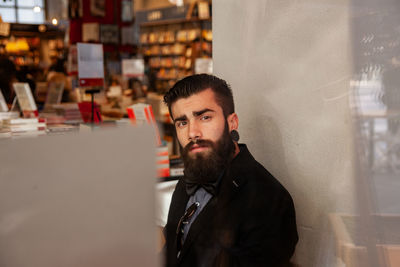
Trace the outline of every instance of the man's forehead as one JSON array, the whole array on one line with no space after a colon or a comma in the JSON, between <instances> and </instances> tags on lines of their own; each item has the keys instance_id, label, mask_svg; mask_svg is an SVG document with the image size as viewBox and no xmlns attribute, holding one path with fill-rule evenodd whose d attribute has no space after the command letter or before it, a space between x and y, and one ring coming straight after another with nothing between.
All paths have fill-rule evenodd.
<instances>
[{"instance_id":1,"label":"man's forehead","mask_svg":"<svg viewBox=\"0 0 400 267\"><path fill-rule=\"evenodd\" d=\"M204 109L208 109L217 111L220 107L216 100L214 92L210 89L207 89L197 93L185 98L180 98L171 105L171 110L174 116L186 115L186 113L190 113L203 110ZM180 114L174 114L178 112Z\"/></svg>"}]
</instances>

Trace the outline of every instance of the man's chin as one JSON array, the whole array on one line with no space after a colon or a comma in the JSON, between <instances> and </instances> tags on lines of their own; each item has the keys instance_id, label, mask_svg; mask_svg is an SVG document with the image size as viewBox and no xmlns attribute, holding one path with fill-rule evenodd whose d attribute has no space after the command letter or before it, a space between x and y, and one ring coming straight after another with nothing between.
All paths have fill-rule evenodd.
<instances>
[{"instance_id":1,"label":"man's chin","mask_svg":"<svg viewBox=\"0 0 400 267\"><path fill-rule=\"evenodd\" d=\"M209 158L207 157L211 154L210 153L209 149L204 149L200 151L190 151L188 154L191 159L200 159L198 158L204 159Z\"/></svg>"}]
</instances>

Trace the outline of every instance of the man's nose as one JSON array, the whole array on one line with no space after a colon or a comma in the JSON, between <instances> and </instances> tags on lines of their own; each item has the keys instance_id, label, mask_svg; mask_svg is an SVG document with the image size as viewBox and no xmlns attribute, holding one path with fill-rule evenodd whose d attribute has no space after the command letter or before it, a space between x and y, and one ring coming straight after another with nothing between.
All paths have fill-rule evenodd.
<instances>
[{"instance_id":1,"label":"man's nose","mask_svg":"<svg viewBox=\"0 0 400 267\"><path fill-rule=\"evenodd\" d=\"M201 130L197 122L196 121L192 121L190 122L189 123L189 140L192 141L196 140L201 138Z\"/></svg>"}]
</instances>

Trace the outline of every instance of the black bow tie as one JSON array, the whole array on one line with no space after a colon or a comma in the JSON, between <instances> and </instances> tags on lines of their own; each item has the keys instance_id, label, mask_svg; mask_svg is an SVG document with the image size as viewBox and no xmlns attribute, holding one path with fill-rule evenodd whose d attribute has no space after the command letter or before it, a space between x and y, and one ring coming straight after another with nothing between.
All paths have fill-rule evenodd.
<instances>
[{"instance_id":1,"label":"black bow tie","mask_svg":"<svg viewBox=\"0 0 400 267\"><path fill-rule=\"evenodd\" d=\"M201 183L190 182L186 181L186 191L188 195L193 195L197 190L200 187L204 188L207 192L213 195L216 195L216 184L214 183L205 183L199 184Z\"/></svg>"}]
</instances>

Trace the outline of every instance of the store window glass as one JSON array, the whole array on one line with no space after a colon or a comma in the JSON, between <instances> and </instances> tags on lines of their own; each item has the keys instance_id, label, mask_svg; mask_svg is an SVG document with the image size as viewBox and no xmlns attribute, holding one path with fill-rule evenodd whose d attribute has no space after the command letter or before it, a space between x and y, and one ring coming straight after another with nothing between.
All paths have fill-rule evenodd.
<instances>
[{"instance_id":1,"label":"store window glass","mask_svg":"<svg viewBox=\"0 0 400 267\"><path fill-rule=\"evenodd\" d=\"M36 6L43 7L43 0L18 0L17 2L17 6L20 7L32 7Z\"/></svg>"},{"instance_id":2,"label":"store window glass","mask_svg":"<svg viewBox=\"0 0 400 267\"><path fill-rule=\"evenodd\" d=\"M12 8L4 7L0 7L0 13L2 20L6 22L15 23L16 21L16 17L15 10Z\"/></svg>"},{"instance_id":3,"label":"store window glass","mask_svg":"<svg viewBox=\"0 0 400 267\"><path fill-rule=\"evenodd\" d=\"M7 1L2 0L1 2L0 0L0 5L1 7L8 6L15 6L15 0L5 0Z\"/></svg>"},{"instance_id":4,"label":"store window glass","mask_svg":"<svg viewBox=\"0 0 400 267\"><path fill-rule=\"evenodd\" d=\"M15 23L20 23L39 24L44 23L45 19L45 14L44 12L45 8L43 0L17 0L19 1L11 0L0 1L0 14L4 22Z\"/></svg>"},{"instance_id":5,"label":"store window glass","mask_svg":"<svg viewBox=\"0 0 400 267\"><path fill-rule=\"evenodd\" d=\"M40 12L34 12L33 9L19 9L17 10L18 18L18 22L21 23L30 23L34 24L39 23L43 23L44 21L44 13L42 9Z\"/></svg>"}]
</instances>

